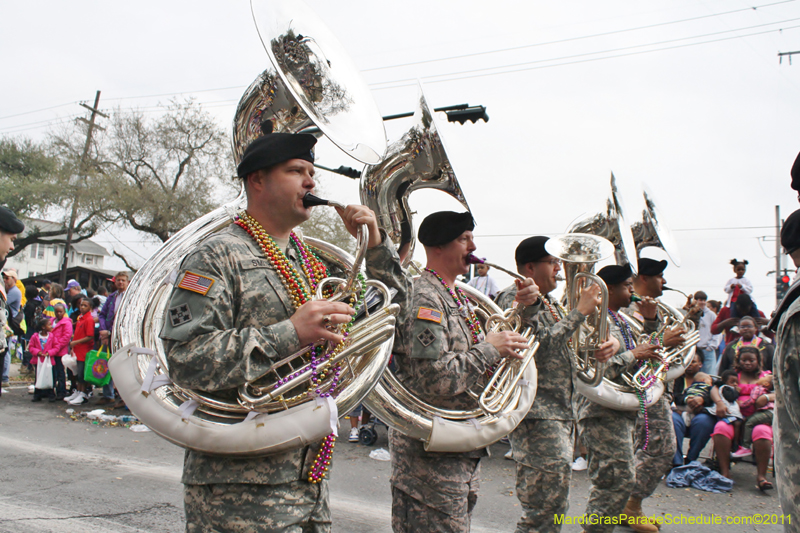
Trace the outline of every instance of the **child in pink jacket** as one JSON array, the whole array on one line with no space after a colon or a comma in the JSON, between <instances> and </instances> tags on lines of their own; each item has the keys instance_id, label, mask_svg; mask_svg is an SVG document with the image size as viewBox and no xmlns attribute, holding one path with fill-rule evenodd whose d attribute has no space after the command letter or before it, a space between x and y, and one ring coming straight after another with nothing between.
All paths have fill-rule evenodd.
<instances>
[{"instance_id":1,"label":"child in pink jacket","mask_svg":"<svg viewBox=\"0 0 800 533\"><path fill-rule=\"evenodd\" d=\"M46 317L37 321L36 326L37 332L32 335L29 342L28 350L32 356L31 363L36 369L45 360L46 356L42 353L50 339L50 333L53 329L51 319ZM32 402L38 402L45 398L54 397L55 393L53 388L45 389L35 388ZM50 357L50 363L54 364L54 358ZM37 375L35 370L33 375Z\"/></svg>"},{"instance_id":2,"label":"child in pink jacket","mask_svg":"<svg viewBox=\"0 0 800 533\"><path fill-rule=\"evenodd\" d=\"M62 361L62 356L69 353L69 344L72 339L73 329L73 325L71 319L67 316L65 305L61 303L55 305L55 316L53 320L53 329L49 336L49 339L43 351L43 355L49 355L53 357L54 379L56 392L55 396L50 397L49 401L54 402L58 400L63 400L66 396L66 379L65 368Z\"/></svg>"}]
</instances>

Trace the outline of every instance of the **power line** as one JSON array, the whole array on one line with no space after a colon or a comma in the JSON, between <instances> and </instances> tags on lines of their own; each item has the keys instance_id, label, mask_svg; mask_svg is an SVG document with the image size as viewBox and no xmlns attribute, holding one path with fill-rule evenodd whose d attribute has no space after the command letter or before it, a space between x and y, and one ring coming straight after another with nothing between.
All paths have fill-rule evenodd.
<instances>
[{"instance_id":1,"label":"power line","mask_svg":"<svg viewBox=\"0 0 800 533\"><path fill-rule=\"evenodd\" d=\"M77 101L67 103L49 107L39 109L20 113L17 114L4 116L0 117L0 120L5 119L12 118L29 114L37 113L43 111L49 110L70 105L74 105Z\"/></svg>"},{"instance_id":2,"label":"power line","mask_svg":"<svg viewBox=\"0 0 800 533\"><path fill-rule=\"evenodd\" d=\"M651 43L634 45L600 51L569 55L556 58L544 59L500 66L489 67L421 77L421 79L432 80L428 83L435 83L518 72L529 70L582 63L593 61L623 57L700 45L734 39L783 31L800 27L799 25L710 40L697 43L690 43L668 47L603 57L587 59L550 65L537 65L543 63L566 60L607 53L618 52L648 46L655 46L693 39L697 39L717 35L800 20L797 18L711 33L673 39ZM369 87L391 84L404 84L390 87L380 87L379 89L393 88L417 83L417 78L408 78L400 80L372 83ZM499 69L513 69L496 72L485 72ZM515 67L528 67L526 68L513 68ZM435 78L446 78L439 80Z\"/></svg>"},{"instance_id":3,"label":"power line","mask_svg":"<svg viewBox=\"0 0 800 533\"><path fill-rule=\"evenodd\" d=\"M371 68L362 70L362 72L370 72L389 69L467 58L519 50L594 38L648 29L721 16L747 11L753 11L761 8L770 7L786 3L794 2L796 0L783 0L785 1L771 3L724 12L659 23L631 28L569 38L504 48L493 50L426 60L417 61Z\"/></svg>"}]
</instances>

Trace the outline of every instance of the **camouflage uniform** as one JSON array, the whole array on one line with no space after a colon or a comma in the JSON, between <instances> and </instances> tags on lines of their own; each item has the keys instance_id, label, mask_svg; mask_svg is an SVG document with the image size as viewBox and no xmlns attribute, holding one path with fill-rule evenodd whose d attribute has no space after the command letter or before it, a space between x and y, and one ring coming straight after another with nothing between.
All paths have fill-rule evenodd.
<instances>
[{"instance_id":1,"label":"camouflage uniform","mask_svg":"<svg viewBox=\"0 0 800 533\"><path fill-rule=\"evenodd\" d=\"M586 516L617 517L623 509L635 484L636 474L634 466L634 430L638 411L622 411L607 408L594 403L580 393L577 397L577 412L579 437L588 451L588 470L592 485L586 510ZM605 377L619 384L623 384L620 374L633 368L636 362L634 355L625 345L625 340L618 326L612 322L610 332L620 343L620 350L606 363ZM584 528L588 533L614 531L614 525L586 524Z\"/></svg>"},{"instance_id":2,"label":"camouflage uniform","mask_svg":"<svg viewBox=\"0 0 800 533\"><path fill-rule=\"evenodd\" d=\"M536 315L536 332L540 345L535 357L539 377L536 398L527 416L509 436L512 447L512 455L517 464L516 489L524 513L517 525L516 533L531 531L541 532L560 531L561 527L555 523L555 516L567 513L574 439L574 419L573 394L576 388L576 362L567 341L586 319L579 311L573 310L566 314L549 296L545 296L549 305L541 302ZM516 294L516 287L512 286L502 290L495 300L502 307L508 307ZM550 308L558 314L558 321L552 316Z\"/></svg>"},{"instance_id":3,"label":"camouflage uniform","mask_svg":"<svg viewBox=\"0 0 800 533\"><path fill-rule=\"evenodd\" d=\"M800 455L800 355L800 299L796 299L781 317L777 330L777 345L773 361L774 385L776 396L774 434L775 471L777 475L777 486L783 513L791 516L791 524L784 524L784 530L788 532L800 533Z\"/></svg>"},{"instance_id":4,"label":"camouflage uniform","mask_svg":"<svg viewBox=\"0 0 800 533\"><path fill-rule=\"evenodd\" d=\"M675 454L676 439L670 406L672 399L666 388L659 400L647 408L647 423L641 415L636 422L635 456L636 476L636 483L631 494L631 498L644 499L650 497L657 487L661 479L672 467L672 459ZM630 307L619 310L644 322L645 332L649 333L657 330L661 319L644 321L639 309L638 302L633 302ZM647 450L641 449L647 441Z\"/></svg>"},{"instance_id":5,"label":"camouflage uniform","mask_svg":"<svg viewBox=\"0 0 800 533\"><path fill-rule=\"evenodd\" d=\"M232 224L206 240L183 261L170 301L161 337L165 340L171 380L183 387L211 392L217 397L233 399L238 385L260 378L275 360L294 353L301 348L294 326L289 319L296 312L290 296L284 288L279 273L265 257L258 244L239 226ZM214 456L186 450L182 480L185 485L187 531L246 531L271 532L330 531L327 481L315 487L303 481L319 447L314 445L283 453L260 457L238 457ZM395 250L385 236L382 244L367 251L367 274L399 290L395 302L406 305L410 280L401 267ZM187 271L213 280L205 295L179 287ZM303 277L297 252L289 245L287 256Z\"/></svg>"},{"instance_id":6,"label":"camouflage uniform","mask_svg":"<svg viewBox=\"0 0 800 533\"><path fill-rule=\"evenodd\" d=\"M475 407L475 402L465 391L485 377L486 373L502 356L489 342L473 343L471 331L450 294L437 278L427 271L414 281L413 307L407 321L398 325L394 351L397 377L405 386L422 400L438 407L460 409ZM440 453L426 452L421 441L407 437L398 431L390 430L389 434L392 463L392 527L395 532L469 532L471 514L477 500L479 486L480 458L489 454L485 448L465 453Z\"/></svg>"}]
</instances>

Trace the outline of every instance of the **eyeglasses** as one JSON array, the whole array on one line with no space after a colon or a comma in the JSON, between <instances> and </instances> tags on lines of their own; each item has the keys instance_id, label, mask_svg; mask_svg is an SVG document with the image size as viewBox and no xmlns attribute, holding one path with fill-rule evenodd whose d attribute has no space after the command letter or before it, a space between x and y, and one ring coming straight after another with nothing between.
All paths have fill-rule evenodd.
<instances>
[{"instance_id":1,"label":"eyeglasses","mask_svg":"<svg viewBox=\"0 0 800 533\"><path fill-rule=\"evenodd\" d=\"M542 260L536 262L538 263L548 263L553 266L560 266L563 262L559 259L554 258L547 260Z\"/></svg>"}]
</instances>

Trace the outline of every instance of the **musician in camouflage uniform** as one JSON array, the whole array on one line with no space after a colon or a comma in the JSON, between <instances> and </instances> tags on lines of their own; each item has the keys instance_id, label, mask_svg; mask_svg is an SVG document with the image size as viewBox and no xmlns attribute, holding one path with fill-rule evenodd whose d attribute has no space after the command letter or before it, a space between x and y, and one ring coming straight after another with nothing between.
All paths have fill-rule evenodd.
<instances>
[{"instance_id":1,"label":"musician in camouflage uniform","mask_svg":"<svg viewBox=\"0 0 800 533\"><path fill-rule=\"evenodd\" d=\"M790 289L784 298L769 326L776 331L776 350L773 360L774 386L776 397L774 417L774 455L777 487L783 513L790 516L790 523L784 522L784 532L800 533L800 438L800 283L796 277ZM781 243L796 267L800 267L800 210L792 213L786 220L781 231Z\"/></svg>"},{"instance_id":2,"label":"musician in camouflage uniform","mask_svg":"<svg viewBox=\"0 0 800 533\"><path fill-rule=\"evenodd\" d=\"M310 209L303 206L302 196L314 190L313 135L273 133L253 141L245 151L237 170L247 193L247 207L236 222L205 240L183 261L171 297L162 333L172 381L185 388L201 390L223 399L235 399L238 386L261 377L275 361L321 339L338 342L342 338L327 326L349 322L353 311L346 303L322 300L302 302L300 290L313 294L308 272L314 261L300 256L305 250L301 240L293 237L292 229L310 217ZM264 457L237 457L213 456L186 450L182 480L185 486L185 512L188 532L329 532L331 521L327 480L317 484L308 483L308 472L319 448L318 444ZM388 237L378 229L375 214L365 206L349 206L339 213L351 235L361 223L368 226L367 275L399 290L395 301L406 307L410 282ZM293 270L297 286L286 282ZM269 237L257 232L259 225Z\"/></svg>"},{"instance_id":3,"label":"musician in camouflage uniform","mask_svg":"<svg viewBox=\"0 0 800 533\"><path fill-rule=\"evenodd\" d=\"M673 400L666 389L661 398L647 408L647 419L640 415L636 423L635 455L636 481L630 498L623 511L623 517L629 517L628 523L632 528L635 524L640 531L655 532L661 526L651 519L649 528L643 520L642 500L652 495L661 479L672 468L672 458L675 454L676 438L673 425L670 405ZM657 261L647 258L638 258L638 273L634 280L634 291L641 301L633 301L629 307L622 309L624 313L641 321L646 333L656 332L664 320L658 310L656 299L662 295L666 280L662 275L668 264L667 260ZM672 348L684 342L682 328L665 330L662 341L665 348Z\"/></svg>"},{"instance_id":4,"label":"musician in camouflage uniform","mask_svg":"<svg viewBox=\"0 0 800 533\"><path fill-rule=\"evenodd\" d=\"M0 270L5 263L8 253L14 249L14 243L18 234L24 231L24 224L15 216L13 212L4 206L0 206ZM7 297L3 284L0 284L0 322L4 330L8 317L8 310L6 305ZM0 354L3 354L7 348L6 336L4 331L0 331ZM5 364L5 358L0 355L0 370L3 374L7 374L8 369L3 368ZM2 393L2 389L0 389L0 396Z\"/></svg>"},{"instance_id":5,"label":"musician in camouflage uniform","mask_svg":"<svg viewBox=\"0 0 800 533\"><path fill-rule=\"evenodd\" d=\"M625 411L612 409L595 403L583 395L577 395L577 422L579 437L588 451L588 470L592 485L585 514L592 519L583 528L589 533L614 531L614 522L625 506L633 489L636 475L634 464L634 431L638 411ZM609 297L608 312L610 320L610 335L618 339L620 343L619 351L606 363L604 377L621 385L625 385L620 375L627 371L634 371L638 361L658 358L655 345L645 343L636 345L636 337L624 317L618 314L619 309L630 305L633 292L633 280L630 265L626 264L621 266L611 265L603 268L596 274L607 284ZM634 531L643 531L639 524L633 523ZM649 530L650 524L645 524L645 531Z\"/></svg>"},{"instance_id":6,"label":"musician in camouflage uniform","mask_svg":"<svg viewBox=\"0 0 800 533\"><path fill-rule=\"evenodd\" d=\"M413 302L407 322L398 325L394 351L397 377L408 389L422 400L438 407L455 409L474 408L476 402L465 392L474 384L484 382L487 371L503 357L519 357L517 351L526 348L526 340L522 335L508 331L484 333L466 298L455 286L456 277L469 271L468 256L476 249L472 239L473 220L469 213L439 212L427 217L419 227L419 240L425 247L428 267L414 283ZM389 436L392 465L392 527L394 532L456 533L470 531L471 516L478 496L481 457L488 455L486 448L464 453L427 452L423 443L391 428ZM530 279L520 283L519 302L530 305L538 296L538 289Z\"/></svg>"},{"instance_id":7,"label":"musician in camouflage uniform","mask_svg":"<svg viewBox=\"0 0 800 533\"><path fill-rule=\"evenodd\" d=\"M537 396L527 416L510 435L513 458L517 464L516 489L523 513L517 525L516 532L559 532L562 526L556 523L556 516L567 513L574 440L574 420L573 397L576 387L576 362L568 341L599 302L599 286L593 285L582 291L575 309L567 312L548 294L556 288L558 274L561 269L559 260L549 255L544 246L548 238L539 236L524 239L514 252L518 271L521 275L532 279L544 296L540 299L535 328L540 347L535 356L538 373ZM612 338L601 347L597 354L598 360L605 361L618 351L619 342ZM516 293L516 286L511 286L501 291L496 300L499 306L508 308Z\"/></svg>"}]
</instances>

